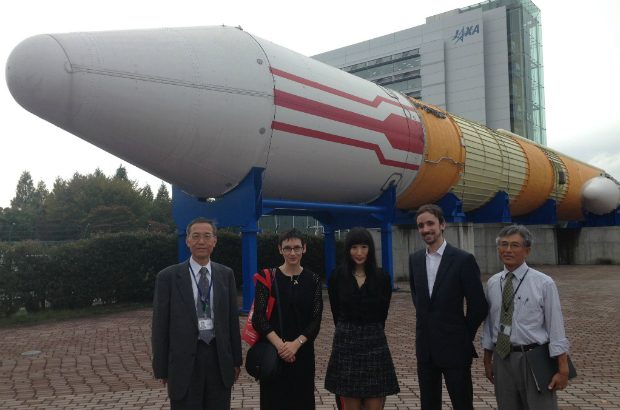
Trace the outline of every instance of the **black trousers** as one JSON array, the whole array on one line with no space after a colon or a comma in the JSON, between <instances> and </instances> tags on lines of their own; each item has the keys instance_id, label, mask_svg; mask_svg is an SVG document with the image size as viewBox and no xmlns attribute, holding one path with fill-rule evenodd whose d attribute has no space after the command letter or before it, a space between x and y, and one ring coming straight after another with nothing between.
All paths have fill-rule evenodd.
<instances>
[{"instance_id":1,"label":"black trousers","mask_svg":"<svg viewBox=\"0 0 620 410\"><path fill-rule=\"evenodd\" d=\"M473 391L471 373L471 366L453 367L440 367L430 363L418 363L418 374L421 398L421 406L422 410L442 410L442 376L443 376L454 410L473 410Z\"/></svg>"},{"instance_id":2,"label":"black trousers","mask_svg":"<svg viewBox=\"0 0 620 410\"><path fill-rule=\"evenodd\" d=\"M192 377L186 396L181 400L171 400L171 410L230 410L231 389L225 387L222 381L218 359L215 341L208 345L201 341L198 342Z\"/></svg>"}]
</instances>

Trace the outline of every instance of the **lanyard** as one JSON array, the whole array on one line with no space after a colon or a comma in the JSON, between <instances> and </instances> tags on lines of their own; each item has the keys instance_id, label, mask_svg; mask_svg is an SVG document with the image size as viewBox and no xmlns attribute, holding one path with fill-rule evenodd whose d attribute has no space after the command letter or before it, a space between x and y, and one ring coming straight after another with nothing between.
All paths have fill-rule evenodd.
<instances>
[{"instance_id":1,"label":"lanyard","mask_svg":"<svg viewBox=\"0 0 620 410\"><path fill-rule=\"evenodd\" d=\"M210 281L208 290L206 295L203 294L202 291L201 287L199 286L198 281L192 267L190 262L189 267L191 272L199 294L201 302L203 303L203 307L206 314L209 304L211 291L213 284L213 273L211 276L211 281Z\"/></svg>"},{"instance_id":2,"label":"lanyard","mask_svg":"<svg viewBox=\"0 0 620 410\"><path fill-rule=\"evenodd\" d=\"M517 287L513 292L509 303L505 304L502 300L502 307L505 313L509 308L512 303L513 303L515 296L523 282L526 276L529 271L529 268L528 268L522 278L521 278ZM503 286L500 282L500 295L504 294L503 293ZM514 272L512 274L514 277Z\"/></svg>"}]
</instances>

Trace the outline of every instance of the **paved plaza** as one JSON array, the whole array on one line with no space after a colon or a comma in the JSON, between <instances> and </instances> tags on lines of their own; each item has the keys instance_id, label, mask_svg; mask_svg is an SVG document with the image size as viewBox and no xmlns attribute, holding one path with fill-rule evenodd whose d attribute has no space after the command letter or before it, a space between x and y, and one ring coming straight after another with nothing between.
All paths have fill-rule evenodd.
<instances>
[{"instance_id":1,"label":"paved plaza","mask_svg":"<svg viewBox=\"0 0 620 410\"><path fill-rule=\"evenodd\" d=\"M0 330L0 409L169 409L166 394L160 383L152 378L151 368L150 329L151 311L147 309L94 318ZM539 268L554 277L559 288L573 360L579 374L559 396L561 409L620 409L620 278L620 266L556 266ZM415 316L407 283L399 283L400 290L394 294L386 329L398 376L401 394L387 398L386 409L419 409L419 403L414 346L415 340ZM325 291L326 302L321 332L316 342L317 368L316 389L317 409L335 409L333 396L323 388L325 370L331 349L331 341L334 329ZM232 409L258 409L258 385L243 371L233 391ZM485 379L481 358L473 363L475 409L496 409L492 385ZM451 408L444 388L444 408ZM23 355L32 351L40 351L39 355Z\"/></svg>"}]
</instances>

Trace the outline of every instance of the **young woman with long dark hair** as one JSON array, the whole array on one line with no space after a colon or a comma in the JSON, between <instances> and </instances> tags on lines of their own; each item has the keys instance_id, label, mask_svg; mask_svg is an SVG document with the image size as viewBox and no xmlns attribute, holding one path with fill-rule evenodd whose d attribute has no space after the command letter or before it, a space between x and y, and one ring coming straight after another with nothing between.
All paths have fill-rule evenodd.
<instances>
[{"instance_id":1,"label":"young woman with long dark hair","mask_svg":"<svg viewBox=\"0 0 620 410\"><path fill-rule=\"evenodd\" d=\"M335 326L333 345L326 376L325 385L327 390L343 398L345 410L375 410L382 409L385 402L385 397L399 392L396 374L384 330L392 293L392 286L388 274L378 268L376 259L374 242L369 231L363 228L354 228L347 233L345 240L345 263L334 271L330 277L328 293Z\"/></svg>"}]
</instances>

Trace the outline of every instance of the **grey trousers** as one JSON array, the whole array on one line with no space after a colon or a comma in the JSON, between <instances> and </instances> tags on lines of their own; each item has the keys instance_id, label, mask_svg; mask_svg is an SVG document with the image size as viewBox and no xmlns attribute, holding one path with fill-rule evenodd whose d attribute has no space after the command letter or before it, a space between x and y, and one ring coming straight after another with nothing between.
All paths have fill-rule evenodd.
<instances>
[{"instance_id":1,"label":"grey trousers","mask_svg":"<svg viewBox=\"0 0 620 410\"><path fill-rule=\"evenodd\" d=\"M495 379L495 394L499 410L558 410L556 393L550 391L545 388L542 392L538 392L534 379L526 362L525 355L520 352L512 352L504 359L500 358L497 353L493 353L493 371Z\"/></svg>"}]
</instances>

